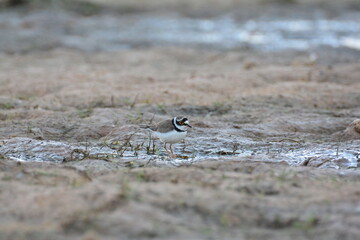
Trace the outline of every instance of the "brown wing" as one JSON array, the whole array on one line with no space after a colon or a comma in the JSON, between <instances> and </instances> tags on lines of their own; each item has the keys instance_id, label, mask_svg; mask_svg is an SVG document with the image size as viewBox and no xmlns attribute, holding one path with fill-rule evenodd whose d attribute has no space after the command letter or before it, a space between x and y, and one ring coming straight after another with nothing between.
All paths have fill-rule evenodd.
<instances>
[{"instance_id":1,"label":"brown wing","mask_svg":"<svg viewBox=\"0 0 360 240\"><path fill-rule=\"evenodd\" d=\"M173 130L174 128L172 123L172 119L170 120L165 120L157 124L154 129L151 130L157 131L161 133L167 132Z\"/></svg>"}]
</instances>

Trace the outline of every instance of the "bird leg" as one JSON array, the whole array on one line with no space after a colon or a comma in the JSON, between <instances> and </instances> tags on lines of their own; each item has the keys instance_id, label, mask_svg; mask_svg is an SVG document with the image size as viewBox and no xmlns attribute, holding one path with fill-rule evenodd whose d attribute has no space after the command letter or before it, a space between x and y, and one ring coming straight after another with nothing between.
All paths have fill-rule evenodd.
<instances>
[{"instance_id":1,"label":"bird leg","mask_svg":"<svg viewBox=\"0 0 360 240\"><path fill-rule=\"evenodd\" d=\"M169 157L170 157L170 152L168 151L166 147L166 143L165 142L164 147L165 149Z\"/></svg>"},{"instance_id":2,"label":"bird leg","mask_svg":"<svg viewBox=\"0 0 360 240\"><path fill-rule=\"evenodd\" d=\"M172 148L172 144L170 144L170 150L173 158L176 158L175 154L173 152Z\"/></svg>"}]
</instances>

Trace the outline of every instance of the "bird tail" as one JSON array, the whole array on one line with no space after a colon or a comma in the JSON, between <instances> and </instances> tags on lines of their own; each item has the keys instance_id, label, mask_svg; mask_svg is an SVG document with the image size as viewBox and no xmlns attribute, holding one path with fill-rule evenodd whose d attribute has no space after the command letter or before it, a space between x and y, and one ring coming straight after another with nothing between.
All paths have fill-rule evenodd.
<instances>
[{"instance_id":1,"label":"bird tail","mask_svg":"<svg viewBox=\"0 0 360 240\"><path fill-rule=\"evenodd\" d=\"M140 124L139 126L140 128L149 130L154 131L154 126L147 124Z\"/></svg>"}]
</instances>

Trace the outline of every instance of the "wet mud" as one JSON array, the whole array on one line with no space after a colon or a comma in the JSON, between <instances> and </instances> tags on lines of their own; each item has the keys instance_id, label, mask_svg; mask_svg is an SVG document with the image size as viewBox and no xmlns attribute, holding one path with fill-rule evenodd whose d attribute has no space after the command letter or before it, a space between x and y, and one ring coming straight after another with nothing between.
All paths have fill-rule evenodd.
<instances>
[{"instance_id":1,"label":"wet mud","mask_svg":"<svg viewBox=\"0 0 360 240\"><path fill-rule=\"evenodd\" d=\"M194 162L209 158L223 157L245 159L249 157L278 162L285 161L291 165L301 165L309 159L322 159L335 168L356 168L359 154L359 100L358 63L340 63L329 66L319 63L303 63L273 64L261 59L259 53L246 57L245 53L223 53L185 49L161 48L160 49L134 50L118 53L100 53L86 54L61 50L18 56L7 56L2 65L3 83L1 103L1 134L3 139L0 153L5 157L21 161L60 162L100 157L107 161L130 162L170 163L159 141L140 125L153 123L178 115L188 116L194 126L185 141L176 145L176 151L181 159ZM249 69L249 57L253 64Z\"/></svg>"},{"instance_id":2,"label":"wet mud","mask_svg":"<svg viewBox=\"0 0 360 240\"><path fill-rule=\"evenodd\" d=\"M2 139L0 148L1 164L1 239L116 239L120 236L125 239L181 239L185 237L200 239L278 239L285 236L300 239L315 237L322 239L337 239L340 235L352 240L359 234L358 201L359 178L358 173L360 136L358 129L359 109L359 63L340 63L330 66L319 63L271 63L259 54L205 52L196 50L169 48L144 50L131 50L120 53L96 53L88 54L59 50L28 55L6 56L6 61L1 61L2 86L0 134ZM174 145L177 159L169 159L158 139L153 138L141 125L159 121L179 114L188 116L193 126L184 142ZM293 58L303 60L294 53Z\"/></svg>"}]
</instances>

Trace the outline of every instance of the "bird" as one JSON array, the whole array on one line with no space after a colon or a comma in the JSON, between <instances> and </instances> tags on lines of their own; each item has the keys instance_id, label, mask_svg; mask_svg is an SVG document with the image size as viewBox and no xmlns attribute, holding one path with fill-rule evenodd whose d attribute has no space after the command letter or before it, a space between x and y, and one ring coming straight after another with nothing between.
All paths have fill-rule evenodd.
<instances>
[{"instance_id":1,"label":"bird","mask_svg":"<svg viewBox=\"0 0 360 240\"><path fill-rule=\"evenodd\" d=\"M179 117L174 117L171 119L164 120L153 126L148 127L154 134L154 135L160 139L160 141L164 143L164 148L167 153L169 157L175 158L176 157L172 149L172 144L177 143L181 141L186 137L187 131L190 128L192 128L187 117L181 116L177 116ZM170 144L169 149L170 147L170 153L165 145Z\"/></svg>"}]
</instances>

